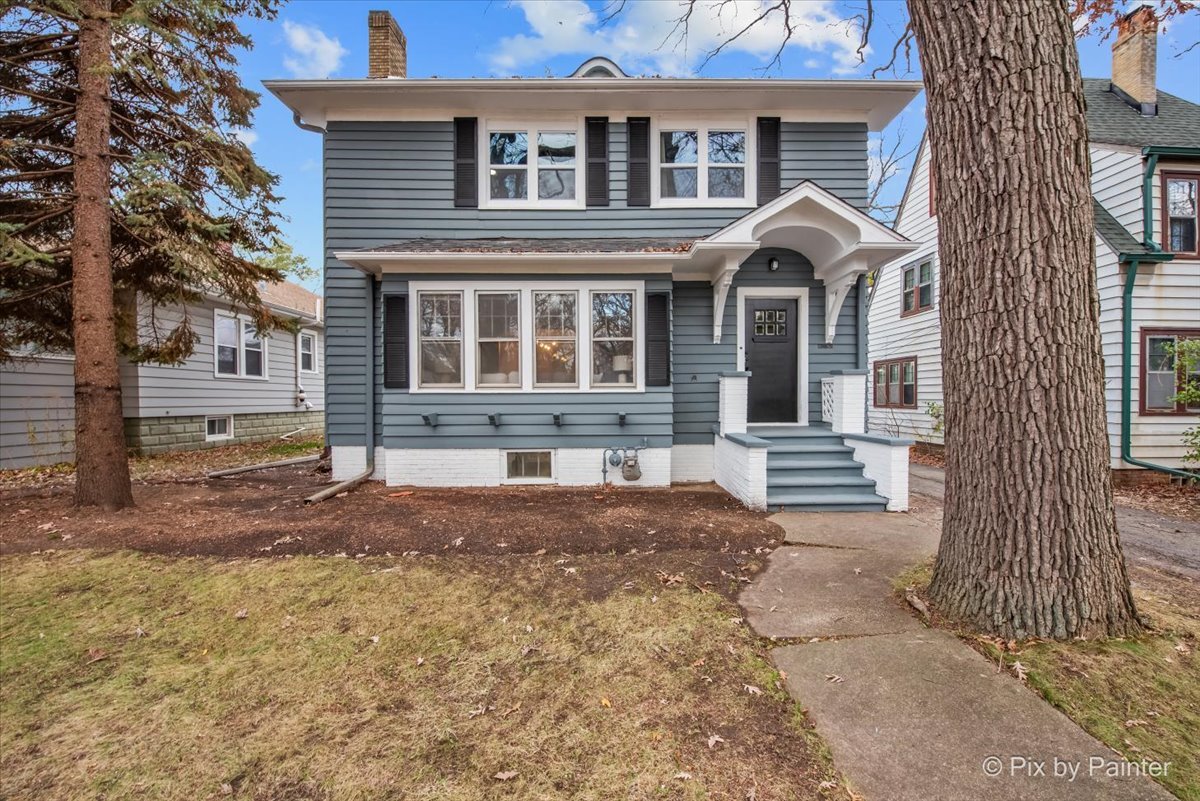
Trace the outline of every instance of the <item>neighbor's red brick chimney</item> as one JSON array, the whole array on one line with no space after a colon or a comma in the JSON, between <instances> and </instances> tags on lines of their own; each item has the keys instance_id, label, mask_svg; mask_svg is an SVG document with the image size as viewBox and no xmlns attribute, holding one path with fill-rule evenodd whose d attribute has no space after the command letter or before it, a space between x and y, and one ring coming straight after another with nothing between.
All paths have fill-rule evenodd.
<instances>
[{"instance_id":1,"label":"neighbor's red brick chimney","mask_svg":"<svg viewBox=\"0 0 1200 801\"><path fill-rule=\"evenodd\" d=\"M368 17L369 34L368 51L368 78L406 78L406 40L405 35L388 11L370 10Z\"/></svg>"},{"instance_id":2,"label":"neighbor's red brick chimney","mask_svg":"<svg viewBox=\"0 0 1200 801\"><path fill-rule=\"evenodd\" d=\"M1141 6L1118 20L1118 35L1112 49L1112 84L1124 100L1140 110L1142 114L1151 116L1157 113L1156 70L1156 53L1158 21L1152 8L1147 6Z\"/></svg>"}]
</instances>

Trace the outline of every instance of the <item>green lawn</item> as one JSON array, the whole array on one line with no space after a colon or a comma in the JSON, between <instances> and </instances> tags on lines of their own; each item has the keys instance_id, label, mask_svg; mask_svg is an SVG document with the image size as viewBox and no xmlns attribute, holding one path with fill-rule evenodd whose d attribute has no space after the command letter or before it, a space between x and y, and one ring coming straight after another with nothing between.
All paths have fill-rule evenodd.
<instances>
[{"instance_id":1,"label":"green lawn","mask_svg":"<svg viewBox=\"0 0 1200 801\"><path fill-rule=\"evenodd\" d=\"M452 557L359 560L309 557L232 561L75 551L0 558L0 797L50 799L105 798L403 799L745 799L846 798L825 752L782 690L762 648L724 597L666 577L627 581L635 557Z\"/></svg>"}]
</instances>

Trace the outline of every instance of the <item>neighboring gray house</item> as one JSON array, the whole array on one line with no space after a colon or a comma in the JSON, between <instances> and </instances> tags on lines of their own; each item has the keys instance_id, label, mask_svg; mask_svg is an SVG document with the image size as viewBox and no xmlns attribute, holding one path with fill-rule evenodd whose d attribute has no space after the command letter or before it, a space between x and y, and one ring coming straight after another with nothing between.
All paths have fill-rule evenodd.
<instances>
[{"instance_id":1,"label":"neighboring gray house","mask_svg":"<svg viewBox=\"0 0 1200 801\"><path fill-rule=\"evenodd\" d=\"M631 78L607 58L591 58L570 77L526 79L414 79L406 77L406 40L388 13L371 11L369 79L268 81L265 86L293 111L298 125L323 134L329 401L326 418L335 479L367 473L394 485L598 484L603 480L644 485L716 480L751 506L845 509L904 508L907 502L906 448L865 433L865 274L916 246L866 215L868 132L881 130L921 89L919 82Z\"/></svg>"},{"instance_id":2,"label":"neighboring gray house","mask_svg":"<svg viewBox=\"0 0 1200 801\"><path fill-rule=\"evenodd\" d=\"M1181 339L1200 338L1200 245L1198 241L1200 170L1200 105L1155 90L1156 22L1152 11L1142 8L1123 18L1113 49L1113 79L1085 79L1096 231L1096 257L1111 463L1113 470L1137 471L1153 464L1173 469L1183 467L1183 431L1200 423L1200 408L1186 408L1172 399L1183 382L1200 378L1186 375L1170 354L1169 347ZM942 404L941 336L939 313L938 228L929 145L923 141L897 219L896 230L921 245L917 251L882 268L876 279L869 307L870 358L874 375L869 421L871 428L935 443L943 441L930 412Z\"/></svg>"},{"instance_id":3,"label":"neighboring gray house","mask_svg":"<svg viewBox=\"0 0 1200 801\"><path fill-rule=\"evenodd\" d=\"M299 286L287 282L259 287L264 300L275 312L297 320L298 332L278 331L259 337L247 320L216 298L185 308L139 309L139 334L148 338L156 327L168 331L186 313L199 338L194 353L179 366L121 363L122 391L127 443L137 453L154 453L260 440L302 429L306 435L323 431L324 385L322 299ZM40 354L0 366L0 469L70 462L74 457L74 395L73 356Z\"/></svg>"}]
</instances>

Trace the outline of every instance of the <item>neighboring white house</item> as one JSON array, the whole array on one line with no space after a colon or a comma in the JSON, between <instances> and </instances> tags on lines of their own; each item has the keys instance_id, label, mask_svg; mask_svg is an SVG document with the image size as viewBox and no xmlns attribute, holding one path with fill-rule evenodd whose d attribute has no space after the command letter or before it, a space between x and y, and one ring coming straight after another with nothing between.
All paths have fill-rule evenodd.
<instances>
[{"instance_id":1,"label":"neighboring white house","mask_svg":"<svg viewBox=\"0 0 1200 801\"><path fill-rule=\"evenodd\" d=\"M297 331L278 331L259 337L246 317L232 313L228 304L214 298L185 309L198 340L193 354L179 366L121 363L122 389L127 444L139 453L182 450L263 439L302 429L307 433L323 431L324 388L323 327L320 297L292 283L261 286L262 297L277 314L296 319ZM37 355L0 366L0 470L74 460L74 408L73 355ZM186 313L182 307L156 311L152 322L148 310L140 309L142 336L149 336L152 325L168 331Z\"/></svg>"},{"instance_id":2,"label":"neighboring white house","mask_svg":"<svg viewBox=\"0 0 1200 801\"><path fill-rule=\"evenodd\" d=\"M1113 80L1085 79L1096 223L1096 253L1112 469L1139 467L1138 461L1175 468L1182 466L1182 431L1198 423L1197 410L1171 402L1179 386L1188 379L1169 356L1168 345L1181 339L1200 337L1200 253L1198 249L1197 197L1200 186L1200 105L1155 90L1156 24L1152 13L1139 9L1123 19L1113 50ZM869 303L868 324L872 385L869 412L870 428L940 444L935 415L943 400L939 309L938 229L928 141L923 141L899 212L897 231L922 245L913 255L890 263L878 273ZM1135 277L1130 294L1129 461L1122 458L1122 411L1125 281L1132 270ZM1171 201L1163 208L1164 191Z\"/></svg>"}]
</instances>

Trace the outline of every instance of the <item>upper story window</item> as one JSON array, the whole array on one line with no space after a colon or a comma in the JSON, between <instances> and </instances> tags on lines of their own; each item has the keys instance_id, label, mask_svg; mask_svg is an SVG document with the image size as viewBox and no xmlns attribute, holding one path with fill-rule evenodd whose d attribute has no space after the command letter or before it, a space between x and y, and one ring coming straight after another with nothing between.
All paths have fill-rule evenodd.
<instances>
[{"instance_id":1,"label":"upper story window","mask_svg":"<svg viewBox=\"0 0 1200 801\"><path fill-rule=\"evenodd\" d=\"M485 162L487 176L483 183L486 205L496 207L530 206L577 207L582 196L582 189L579 168L579 134L577 122L566 124L520 125L490 124L484 144L487 151Z\"/></svg>"},{"instance_id":2,"label":"upper story window","mask_svg":"<svg viewBox=\"0 0 1200 801\"><path fill-rule=\"evenodd\" d=\"M214 374L218 377L268 378L266 342L248 319L216 310L214 320Z\"/></svg>"},{"instance_id":3,"label":"upper story window","mask_svg":"<svg viewBox=\"0 0 1200 801\"><path fill-rule=\"evenodd\" d=\"M753 182L749 166L751 162L749 128L747 124L677 125L663 122L658 124L653 149L656 167L653 178L654 195L657 205L669 206L722 205L753 204L750 194Z\"/></svg>"},{"instance_id":4,"label":"upper story window","mask_svg":"<svg viewBox=\"0 0 1200 801\"><path fill-rule=\"evenodd\" d=\"M933 308L933 261L925 261L918 264L909 266L903 270L902 300L902 316L914 314Z\"/></svg>"},{"instance_id":5,"label":"upper story window","mask_svg":"<svg viewBox=\"0 0 1200 801\"><path fill-rule=\"evenodd\" d=\"M1200 207L1197 202L1200 191L1200 173L1164 173L1163 184L1165 201L1164 226L1164 249L1169 252L1187 256L1200 257L1200 243L1198 243L1198 228L1200 228Z\"/></svg>"}]
</instances>

